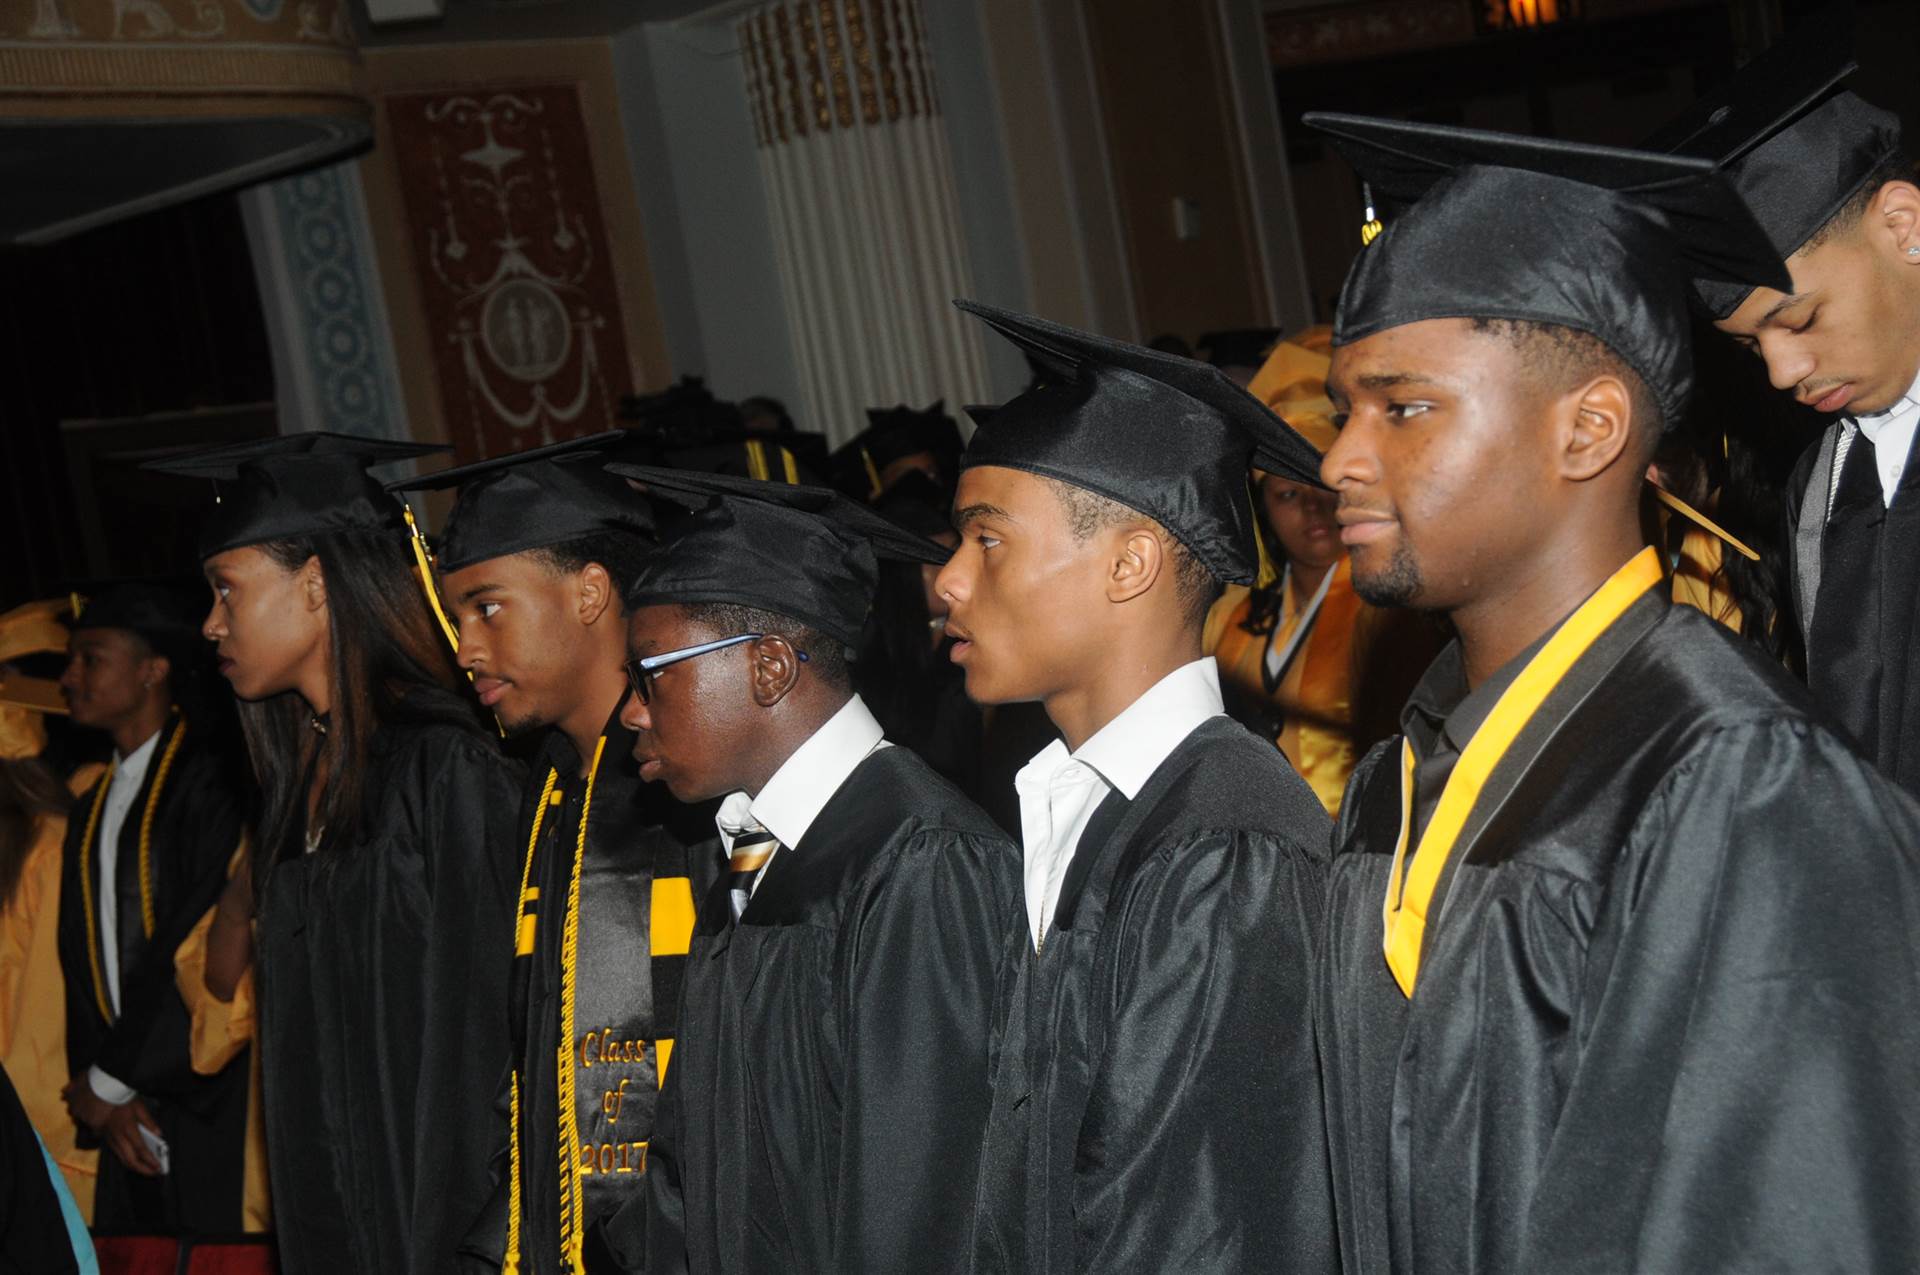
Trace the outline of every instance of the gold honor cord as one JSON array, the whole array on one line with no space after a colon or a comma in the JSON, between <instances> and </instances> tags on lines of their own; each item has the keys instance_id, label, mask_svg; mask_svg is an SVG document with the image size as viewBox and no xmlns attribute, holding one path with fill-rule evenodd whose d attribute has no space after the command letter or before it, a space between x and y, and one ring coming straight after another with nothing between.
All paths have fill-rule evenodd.
<instances>
[{"instance_id":1,"label":"gold honor cord","mask_svg":"<svg viewBox=\"0 0 1920 1275\"><path fill-rule=\"evenodd\" d=\"M91 854L107 793L117 768L117 757L109 766L96 791L84 832L80 855L79 872L89 957L96 1002L104 1020L110 1023L113 1019L103 973L95 906Z\"/></svg>"},{"instance_id":2,"label":"gold honor cord","mask_svg":"<svg viewBox=\"0 0 1920 1275\"><path fill-rule=\"evenodd\" d=\"M163 753L141 820L138 842L138 857L143 929L144 936L151 940L156 924L151 869L151 836L159 798L187 731L186 723L182 721Z\"/></svg>"},{"instance_id":3,"label":"gold honor cord","mask_svg":"<svg viewBox=\"0 0 1920 1275\"><path fill-rule=\"evenodd\" d=\"M580 1148L576 1101L576 1052L574 1048L580 890L592 800L598 769L606 741L604 735L597 741L584 793L564 925L562 960L561 1042L558 1049L561 1192L560 1226L563 1263L577 1275L583 1268L584 1230L584 1191L580 1168Z\"/></svg>"},{"instance_id":4,"label":"gold honor cord","mask_svg":"<svg viewBox=\"0 0 1920 1275\"><path fill-rule=\"evenodd\" d=\"M518 1275L519 1267L522 1211L522 1150L520 1140L520 1070L516 1065L511 1077L509 1204L507 1248L501 1275ZM530 897L529 888L532 868L546 811L554 801L558 770L550 767L534 816L518 894L518 914L516 918L515 957L533 954L538 916L528 915L528 904L537 899L537 891Z\"/></svg>"},{"instance_id":5,"label":"gold honor cord","mask_svg":"<svg viewBox=\"0 0 1920 1275\"><path fill-rule=\"evenodd\" d=\"M870 499L877 499L884 491L879 472L867 448L863 445L860 449L861 459L870 483Z\"/></svg>"},{"instance_id":6,"label":"gold honor cord","mask_svg":"<svg viewBox=\"0 0 1920 1275\"><path fill-rule=\"evenodd\" d=\"M114 1021L104 975L95 902L92 856L106 797L119 763L117 758L110 765L95 794L84 833L79 866L91 971L96 1001L104 1019ZM151 837L157 809L166 782L188 729L183 719L162 754L141 817L137 846L143 936L151 940L157 924L151 868Z\"/></svg>"},{"instance_id":7,"label":"gold honor cord","mask_svg":"<svg viewBox=\"0 0 1920 1275\"><path fill-rule=\"evenodd\" d=\"M1760 555L1693 506L1657 483L1648 480L1648 484L1659 502L1692 522L1739 553L1753 561L1760 561Z\"/></svg>"},{"instance_id":8,"label":"gold honor cord","mask_svg":"<svg viewBox=\"0 0 1920 1275\"><path fill-rule=\"evenodd\" d=\"M1457 760L1409 868L1406 863L1415 762L1410 743L1403 738L1402 820L1383 908L1385 957L1402 993L1411 999L1418 976L1424 930L1437 883L1484 785L1519 734L1581 656L1639 598L1664 580L1660 557L1650 546L1637 554L1576 610L1507 688Z\"/></svg>"}]
</instances>

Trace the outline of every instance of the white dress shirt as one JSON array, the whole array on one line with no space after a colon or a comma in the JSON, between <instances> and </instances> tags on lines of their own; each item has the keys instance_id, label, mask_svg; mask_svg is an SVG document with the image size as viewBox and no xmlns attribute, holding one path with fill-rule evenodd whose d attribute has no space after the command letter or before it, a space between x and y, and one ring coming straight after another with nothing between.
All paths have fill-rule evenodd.
<instances>
[{"instance_id":1,"label":"white dress shirt","mask_svg":"<svg viewBox=\"0 0 1920 1275\"><path fill-rule=\"evenodd\" d=\"M1854 417L1854 424L1872 443L1885 506L1891 506L1909 457L1917 428L1920 424L1920 377L1903 397L1883 412Z\"/></svg>"},{"instance_id":2,"label":"white dress shirt","mask_svg":"<svg viewBox=\"0 0 1920 1275\"><path fill-rule=\"evenodd\" d=\"M124 825L148 773L161 732L156 733L126 757L117 757L104 802L96 846L98 869L97 907L103 971L110 1005L116 1017L120 1012L120 964L118 948L118 906L117 877L120 840ZM134 1091L96 1066L89 1069L89 1085L101 1099L120 1106L137 1096Z\"/></svg>"},{"instance_id":3,"label":"white dress shirt","mask_svg":"<svg viewBox=\"0 0 1920 1275\"><path fill-rule=\"evenodd\" d=\"M888 746L879 724L857 693L790 755L755 796L739 790L725 797L715 817L723 844L730 855L735 838L754 822L778 838L776 853L796 847L826 805L856 769L873 751ZM754 877L754 890L772 861L771 856Z\"/></svg>"},{"instance_id":4,"label":"white dress shirt","mask_svg":"<svg viewBox=\"0 0 1920 1275\"><path fill-rule=\"evenodd\" d=\"M1038 951L1046 922L1056 911L1064 875L1086 827L1098 805L1115 789L1131 801L1171 753L1202 723L1225 712L1214 658L1206 657L1172 671L1070 754L1063 741L1055 739L1016 774L1015 785L1021 812L1026 903L1031 935Z\"/></svg>"}]
</instances>

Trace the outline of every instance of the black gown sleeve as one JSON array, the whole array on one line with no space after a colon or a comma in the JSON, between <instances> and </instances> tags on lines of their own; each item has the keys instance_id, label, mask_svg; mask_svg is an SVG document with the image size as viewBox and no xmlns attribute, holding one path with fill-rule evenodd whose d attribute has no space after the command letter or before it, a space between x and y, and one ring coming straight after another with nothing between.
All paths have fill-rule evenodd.
<instances>
[{"instance_id":1,"label":"black gown sleeve","mask_svg":"<svg viewBox=\"0 0 1920 1275\"><path fill-rule=\"evenodd\" d=\"M61 1275L78 1270L73 1247L50 1175L52 1168L9 1079L0 1070L0 1275Z\"/></svg>"},{"instance_id":2,"label":"black gown sleeve","mask_svg":"<svg viewBox=\"0 0 1920 1275\"><path fill-rule=\"evenodd\" d=\"M524 772L485 741L461 741L430 759L409 789L422 804L418 813L429 898L420 961L424 977L426 1016L419 1029L426 1044L414 1098L414 1198L407 1202L413 1271L445 1270L492 1191L492 1162L500 1131L493 1107L509 1062L508 984L512 954L496 937L511 931L518 880L517 818Z\"/></svg>"},{"instance_id":3,"label":"black gown sleeve","mask_svg":"<svg viewBox=\"0 0 1920 1275\"><path fill-rule=\"evenodd\" d=\"M1286 843L1272 834L1215 832L1155 850L1105 924L1122 927L1111 986L1093 990L1109 1017L1106 1049L1090 1091L1075 1177L1075 1266L1087 1272L1234 1272L1270 1266L1292 1270L1327 1270L1333 1265L1331 1203L1309 997L1313 944L1323 904L1325 850Z\"/></svg>"},{"instance_id":4,"label":"black gown sleeve","mask_svg":"<svg viewBox=\"0 0 1920 1275\"><path fill-rule=\"evenodd\" d=\"M1527 1227L1527 1249L1517 1269L1548 1271L1816 1270L1889 1271L1910 1268L1920 1242L1920 1052L1920 808L1830 735L1797 720L1728 728L1670 777L1638 822L1595 930L1588 965L1605 970L1572 1024L1582 1050Z\"/></svg>"},{"instance_id":5,"label":"black gown sleeve","mask_svg":"<svg viewBox=\"0 0 1920 1275\"><path fill-rule=\"evenodd\" d=\"M845 1087L841 1095L842 1157L834 1230L838 1271L966 1271L970 1258L974 1178L991 1102L986 1052L997 977L1011 910L1019 904L1019 851L1005 839L929 830L916 833L875 871L837 956Z\"/></svg>"}]
</instances>

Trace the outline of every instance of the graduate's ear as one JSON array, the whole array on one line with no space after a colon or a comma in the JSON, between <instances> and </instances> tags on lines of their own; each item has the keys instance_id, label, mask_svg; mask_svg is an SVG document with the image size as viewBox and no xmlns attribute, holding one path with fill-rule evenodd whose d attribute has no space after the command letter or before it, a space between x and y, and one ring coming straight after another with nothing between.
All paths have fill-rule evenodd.
<instances>
[{"instance_id":1,"label":"graduate's ear","mask_svg":"<svg viewBox=\"0 0 1920 1275\"><path fill-rule=\"evenodd\" d=\"M150 690L155 687L167 685L171 671L171 660L163 654L156 653L149 656L142 662L141 677L143 689Z\"/></svg>"},{"instance_id":2,"label":"graduate's ear","mask_svg":"<svg viewBox=\"0 0 1920 1275\"><path fill-rule=\"evenodd\" d=\"M1582 483L1602 475L1624 456L1632 459L1630 442L1634 429L1632 393L1619 377L1602 374L1555 401L1558 470L1562 478Z\"/></svg>"},{"instance_id":3,"label":"graduate's ear","mask_svg":"<svg viewBox=\"0 0 1920 1275\"><path fill-rule=\"evenodd\" d=\"M296 586L309 613L324 611L327 604L327 592L325 576L318 558L315 554L309 557L296 572Z\"/></svg>"},{"instance_id":4,"label":"graduate's ear","mask_svg":"<svg viewBox=\"0 0 1920 1275\"><path fill-rule=\"evenodd\" d=\"M1126 532L1111 559L1111 566L1106 585L1106 600L1116 603L1124 603L1145 594L1168 567L1166 548L1158 534L1146 527L1135 527Z\"/></svg>"},{"instance_id":5,"label":"graduate's ear","mask_svg":"<svg viewBox=\"0 0 1920 1275\"><path fill-rule=\"evenodd\" d=\"M576 616L582 625L590 626L598 622L613 604L615 595L612 580L606 569L600 563L588 562L576 576Z\"/></svg>"},{"instance_id":6,"label":"graduate's ear","mask_svg":"<svg viewBox=\"0 0 1920 1275\"><path fill-rule=\"evenodd\" d=\"M1920 254L1913 254L1912 249L1920 246L1920 187L1906 180L1885 183L1874 197L1867 216L1861 221L1871 234L1877 230L1877 239L1897 262L1904 265L1920 264Z\"/></svg>"},{"instance_id":7,"label":"graduate's ear","mask_svg":"<svg viewBox=\"0 0 1920 1275\"><path fill-rule=\"evenodd\" d=\"M776 634L769 634L749 643L752 697L757 707L770 708L783 700L798 682L802 663L798 650L785 638Z\"/></svg>"}]
</instances>

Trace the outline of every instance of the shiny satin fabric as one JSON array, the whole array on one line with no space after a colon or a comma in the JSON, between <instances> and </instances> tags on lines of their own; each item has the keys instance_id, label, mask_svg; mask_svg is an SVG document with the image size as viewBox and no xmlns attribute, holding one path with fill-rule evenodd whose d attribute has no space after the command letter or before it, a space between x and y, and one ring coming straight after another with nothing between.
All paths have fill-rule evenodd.
<instances>
[{"instance_id":1,"label":"shiny satin fabric","mask_svg":"<svg viewBox=\"0 0 1920 1275\"><path fill-rule=\"evenodd\" d=\"M1354 647L1358 619L1365 607L1352 589L1349 559L1342 557L1311 631L1278 685L1268 690L1264 670L1267 645L1274 632L1251 633L1244 627L1252 602L1243 593L1203 638L1203 648L1215 656L1231 712L1236 705L1260 703L1267 707L1258 730L1272 737L1293 768L1306 780L1330 815L1335 813L1357 756L1352 731L1351 696L1359 653ZM1280 632L1274 643L1282 648L1298 616L1300 599L1290 590L1277 624Z\"/></svg>"},{"instance_id":2,"label":"shiny satin fabric","mask_svg":"<svg viewBox=\"0 0 1920 1275\"><path fill-rule=\"evenodd\" d=\"M603 471L606 458L634 445L625 431L613 430L389 484L387 490L397 492L458 489L459 494L436 546L436 563L443 572L458 571L482 561L606 534L651 535L654 525L650 506L621 480Z\"/></svg>"},{"instance_id":3,"label":"shiny satin fabric","mask_svg":"<svg viewBox=\"0 0 1920 1275\"><path fill-rule=\"evenodd\" d=\"M1901 131L1898 117L1842 90L1732 164L1730 171L1736 189L1746 200L1781 257L1788 257L1805 245L1861 187L1871 173L1900 150ZM1711 315L1723 319L1734 312L1753 289L1716 280L1698 280L1695 286Z\"/></svg>"},{"instance_id":4,"label":"shiny satin fabric","mask_svg":"<svg viewBox=\"0 0 1920 1275\"><path fill-rule=\"evenodd\" d=\"M1791 286L1786 270L1748 210L1708 161L1442 126L1313 113L1306 123L1329 136L1385 209L1386 228L1355 258L1336 309L1334 344L1344 345L1414 322L1450 317L1550 324L1594 335L1638 374L1661 407L1666 429L1680 424L1693 381L1686 280L1700 276L1736 280L1746 285Z\"/></svg>"},{"instance_id":5,"label":"shiny satin fabric","mask_svg":"<svg viewBox=\"0 0 1920 1275\"><path fill-rule=\"evenodd\" d=\"M1820 726L1800 689L1717 624L1653 591L1632 606L1575 665L1496 769L1438 886L1414 998L1403 997L1383 958L1381 908L1402 813L1397 740L1375 749L1356 771L1338 826L1316 1000L1343 1267L1358 1271L1567 1272L1905 1268L1920 1238L1920 1121L1908 1098L1920 1080L1920 1031L1910 1016L1920 985L1910 919L1920 907L1920 810Z\"/></svg>"},{"instance_id":6,"label":"shiny satin fabric","mask_svg":"<svg viewBox=\"0 0 1920 1275\"><path fill-rule=\"evenodd\" d=\"M706 506L675 525L627 593L627 605L726 603L758 609L795 619L851 647L857 647L878 583L878 558L942 564L951 552L830 489L621 464L608 465L609 471L644 484L650 492L677 499L691 499Z\"/></svg>"},{"instance_id":7,"label":"shiny satin fabric","mask_svg":"<svg viewBox=\"0 0 1920 1275\"><path fill-rule=\"evenodd\" d=\"M724 878L709 890L688 960L681 1038L673 1054L647 1174L651 1275L771 1275L801 1272L936 1274L967 1271L974 1206L972 1185L989 1103L987 1051L1000 936L1017 927L1021 895L1019 851L982 813L908 751L894 746L869 755L833 796L798 845L775 855L737 926L732 923Z\"/></svg>"},{"instance_id":8,"label":"shiny satin fabric","mask_svg":"<svg viewBox=\"0 0 1920 1275\"><path fill-rule=\"evenodd\" d=\"M1013 312L963 301L957 307L981 319L1048 369L1043 383L988 413L981 413L961 467L996 466L1029 472L1079 487L1147 515L1167 530L1222 583L1252 583L1258 562L1252 509L1245 483L1251 465L1317 486L1319 453L1268 407L1210 365L1114 341Z\"/></svg>"},{"instance_id":9,"label":"shiny satin fabric","mask_svg":"<svg viewBox=\"0 0 1920 1275\"><path fill-rule=\"evenodd\" d=\"M556 732L539 752L531 779L543 780L551 766L567 777L554 789L560 801L548 808L529 884L539 895L524 907L534 916L533 949L514 959L511 1009L515 1063L520 1073L521 1222L519 1268L525 1275L560 1271L558 1054L564 1047L573 1058L587 1256L595 1269L640 1270L645 1260L644 1172L664 1060L676 1038L687 938L676 921L692 918L695 890L688 876L691 858L719 853L708 806L681 807L660 787L640 782L632 757L633 735L611 722L593 793L580 893L574 1042L560 1040L564 930L585 782L571 744ZM501 1173L485 1234L468 1242L497 1264L504 1255L507 1156L503 1145L494 1155ZM519 823L523 841L544 785L530 783ZM498 937L504 951L513 936Z\"/></svg>"},{"instance_id":10,"label":"shiny satin fabric","mask_svg":"<svg viewBox=\"0 0 1920 1275\"><path fill-rule=\"evenodd\" d=\"M1857 437L1842 467L1839 492L1820 540L1821 574L1809 648L1808 680L1814 698L1865 756L1910 792L1920 794L1920 645L1912 637L1920 628L1920 593L1910 583L1920 576L1920 466L1908 461L1892 504L1886 504L1871 453ZM1787 485L1789 527L1797 524L1818 445L1803 455Z\"/></svg>"},{"instance_id":11,"label":"shiny satin fabric","mask_svg":"<svg viewBox=\"0 0 1920 1275\"><path fill-rule=\"evenodd\" d=\"M1336 345L1347 345L1394 327L1428 319L1460 317L1532 321L1571 328L1595 336L1628 363L1653 393L1668 428L1680 423L1693 381L1690 328L1682 282L1691 273L1669 246L1661 217L1630 197L1555 177L1506 169L1473 168L1440 183L1405 216L1389 218L1384 232L1356 257L1335 313Z\"/></svg>"},{"instance_id":12,"label":"shiny satin fabric","mask_svg":"<svg viewBox=\"0 0 1920 1275\"><path fill-rule=\"evenodd\" d=\"M0 913L0 1065L17 1090L23 1108L66 1181L84 1222L91 1220L100 1151L77 1147L77 1128L61 1096L72 1076L65 1044L65 984L59 959L56 934L67 817L49 813L34 817L32 836L15 890ZM90 765L68 785L84 793L102 768Z\"/></svg>"},{"instance_id":13,"label":"shiny satin fabric","mask_svg":"<svg viewBox=\"0 0 1920 1275\"><path fill-rule=\"evenodd\" d=\"M214 503L205 516L199 549L202 560L230 549L269 541L340 531L382 531L405 525L401 504L365 471L370 466L449 451L445 445L404 443L319 431L306 431L225 445L144 462L140 468L182 477L208 479Z\"/></svg>"},{"instance_id":14,"label":"shiny satin fabric","mask_svg":"<svg viewBox=\"0 0 1920 1275\"><path fill-rule=\"evenodd\" d=\"M111 1019L102 1012L93 972L106 953L96 925L91 952L80 870L88 812L107 776L78 798L67 823L60 893L59 948L66 985L66 1039L69 1076L96 1065L143 1096L180 1164L199 1164L200 1171L150 1179L133 1174L112 1155L101 1156L92 1222L104 1230L152 1230L163 1224L201 1233L227 1233L240 1229L247 1079L244 1064L209 1078L192 1070L189 1019L174 987L173 953L224 890L227 864L241 839L244 794L234 782L242 762L205 745L204 736L176 713L161 732L145 776L121 829L114 882L100 882L98 846L86 856L98 909L101 890L111 886L117 894L121 1007ZM154 928L149 938L143 920L140 843L142 823L169 748L179 736L179 746L153 809L148 859Z\"/></svg>"},{"instance_id":15,"label":"shiny satin fabric","mask_svg":"<svg viewBox=\"0 0 1920 1275\"><path fill-rule=\"evenodd\" d=\"M1021 914L1009 929L994 1014L992 1115L982 1159L973 1270L984 1275L1335 1270L1323 1127L1309 1008L1313 942L1319 923L1329 821L1311 792L1269 744L1223 716L1197 726L1130 801L1117 791L1107 797L1084 830L1039 953Z\"/></svg>"},{"instance_id":16,"label":"shiny satin fabric","mask_svg":"<svg viewBox=\"0 0 1920 1275\"><path fill-rule=\"evenodd\" d=\"M497 1130L492 1108L508 1059L508 945L520 867L515 820L525 775L477 726L407 723L385 725L375 739L361 835L278 863L262 889L256 952L267 1141L281 1269L287 1275L416 1275L451 1269L462 1238L488 1197Z\"/></svg>"}]
</instances>

